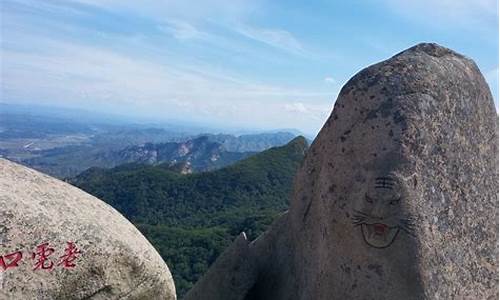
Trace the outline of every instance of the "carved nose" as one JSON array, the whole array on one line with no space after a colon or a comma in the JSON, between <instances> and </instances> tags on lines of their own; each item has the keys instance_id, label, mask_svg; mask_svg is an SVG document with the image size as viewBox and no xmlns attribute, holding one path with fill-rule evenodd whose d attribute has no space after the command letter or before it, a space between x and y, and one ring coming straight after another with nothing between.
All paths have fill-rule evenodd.
<instances>
[{"instance_id":1,"label":"carved nose","mask_svg":"<svg viewBox=\"0 0 500 300\"><path fill-rule=\"evenodd\" d=\"M379 220L380 220L384 219L383 215L383 211L380 207L376 207L373 211L372 214L373 218Z\"/></svg>"}]
</instances>

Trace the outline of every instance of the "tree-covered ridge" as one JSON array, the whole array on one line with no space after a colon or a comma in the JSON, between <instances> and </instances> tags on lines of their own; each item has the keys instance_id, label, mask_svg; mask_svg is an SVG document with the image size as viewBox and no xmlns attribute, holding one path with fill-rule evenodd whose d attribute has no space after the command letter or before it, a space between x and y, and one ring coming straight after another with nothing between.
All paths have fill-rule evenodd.
<instances>
[{"instance_id":1,"label":"tree-covered ridge","mask_svg":"<svg viewBox=\"0 0 500 300\"><path fill-rule=\"evenodd\" d=\"M182 175L174 172L166 166L153 166L133 164L124 165L111 169L90 169L70 181L70 182L113 206L134 223L153 244L171 268L179 295L183 295L225 248L241 231L245 231L251 240L262 233L278 214L287 209L294 175L304 156L307 146L306 140L299 136L286 145L267 150L219 170L201 173Z\"/></svg>"}]
</instances>

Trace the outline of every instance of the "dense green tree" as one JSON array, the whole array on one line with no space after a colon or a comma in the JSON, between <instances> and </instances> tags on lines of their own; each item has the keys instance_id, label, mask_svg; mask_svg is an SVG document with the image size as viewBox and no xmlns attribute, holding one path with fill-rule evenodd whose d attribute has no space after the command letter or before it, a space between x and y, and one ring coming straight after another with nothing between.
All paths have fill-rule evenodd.
<instances>
[{"instance_id":1,"label":"dense green tree","mask_svg":"<svg viewBox=\"0 0 500 300\"><path fill-rule=\"evenodd\" d=\"M300 136L284 146L269 149L225 168L215 171L184 175L179 174L163 167L134 164L123 165L112 169L91 168L69 182L107 202L131 220L156 248L167 263L172 271L179 296L183 295L208 268L217 257L240 232L245 231L250 239L254 239L265 230L278 215L287 209L294 175L304 156L307 146L306 140Z\"/></svg>"}]
</instances>

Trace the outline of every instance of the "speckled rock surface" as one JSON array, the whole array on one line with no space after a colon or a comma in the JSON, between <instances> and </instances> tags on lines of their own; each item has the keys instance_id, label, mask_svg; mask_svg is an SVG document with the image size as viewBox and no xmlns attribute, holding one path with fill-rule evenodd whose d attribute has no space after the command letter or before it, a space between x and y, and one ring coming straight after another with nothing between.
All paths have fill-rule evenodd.
<instances>
[{"instance_id":1,"label":"speckled rock surface","mask_svg":"<svg viewBox=\"0 0 500 300\"><path fill-rule=\"evenodd\" d=\"M289 213L275 223L269 231L249 245L249 261L257 271L257 278L247 293L247 299L498 299L498 118L489 88L479 70L472 60L436 44L419 44L387 60L360 71L342 88L332 113L312 145L296 177L293 196Z\"/></svg>"},{"instance_id":2,"label":"speckled rock surface","mask_svg":"<svg viewBox=\"0 0 500 300\"><path fill-rule=\"evenodd\" d=\"M100 200L68 184L25 167L0 158L0 254L7 268L5 270L0 260L0 299L175 299L175 289L169 269L153 247L132 224L111 207ZM67 256L68 241L74 244L79 253ZM19 250L23 257L17 261L17 267L13 263L18 257ZM43 252L48 259L39 264Z\"/></svg>"},{"instance_id":3,"label":"speckled rock surface","mask_svg":"<svg viewBox=\"0 0 500 300\"><path fill-rule=\"evenodd\" d=\"M325 299L334 294L345 299L485 299L498 296L498 255L497 251L498 205L498 133L497 116L490 91L476 65L470 60L448 49L432 44L420 44L386 61L367 68L356 75L343 87L332 113L312 147L303 167L298 174L295 195L290 210L296 263L309 266L300 272L298 294L301 299Z\"/></svg>"}]
</instances>

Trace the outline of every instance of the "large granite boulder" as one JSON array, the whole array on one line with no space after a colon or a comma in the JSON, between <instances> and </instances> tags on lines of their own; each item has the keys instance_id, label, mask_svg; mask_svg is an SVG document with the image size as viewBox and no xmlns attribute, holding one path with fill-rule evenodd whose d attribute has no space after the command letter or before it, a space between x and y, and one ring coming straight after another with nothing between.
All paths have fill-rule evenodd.
<instances>
[{"instance_id":1,"label":"large granite boulder","mask_svg":"<svg viewBox=\"0 0 500 300\"><path fill-rule=\"evenodd\" d=\"M239 286L253 286L246 291L239 291L237 299L498 299L498 130L497 115L490 91L478 68L472 60L436 44L419 44L387 60L360 71L342 88L332 113L312 145L297 175L289 212L282 217L262 236L248 244L245 254L245 265L252 265L253 281ZM186 299L201 299L192 296L205 286L212 286L202 299L221 299L217 287L222 280L230 280L236 266L226 265L224 274L209 273L194 286Z\"/></svg>"},{"instance_id":2,"label":"large granite boulder","mask_svg":"<svg viewBox=\"0 0 500 300\"><path fill-rule=\"evenodd\" d=\"M163 299L170 300L176 298L174 284L168 267L152 246L135 227L114 209L100 200L64 182L4 159L0 160L0 299Z\"/></svg>"}]
</instances>

